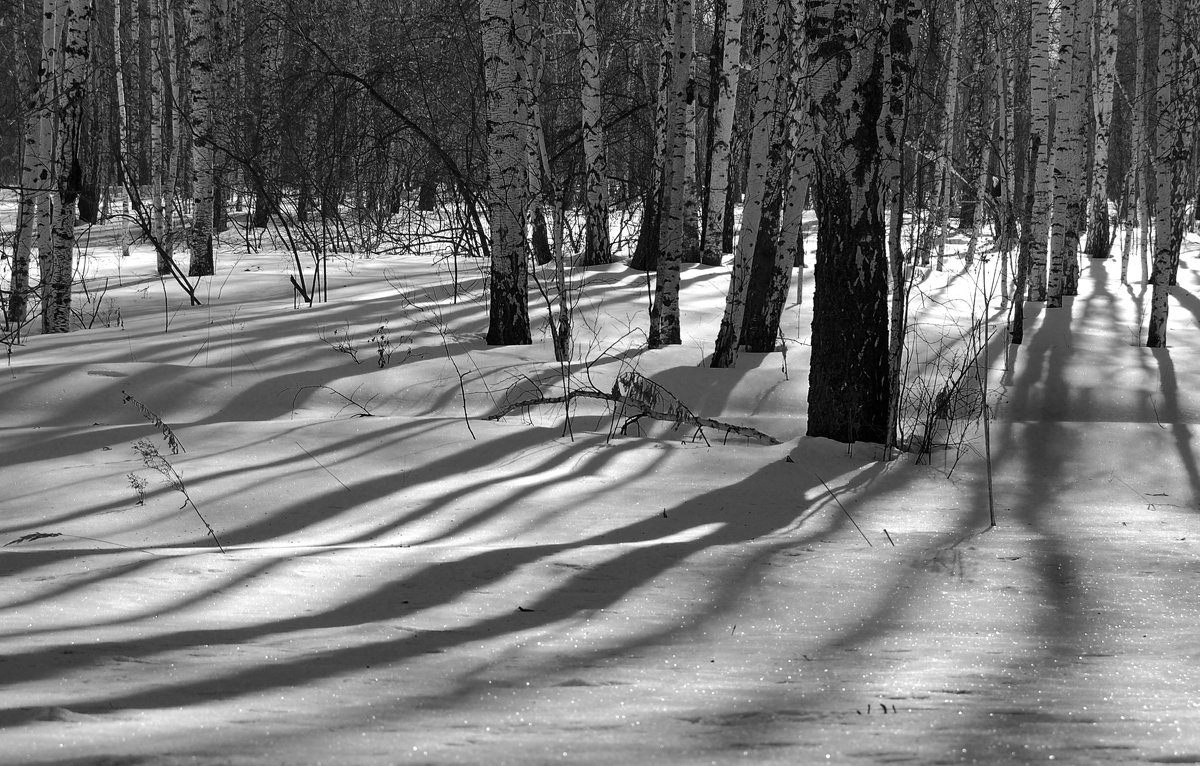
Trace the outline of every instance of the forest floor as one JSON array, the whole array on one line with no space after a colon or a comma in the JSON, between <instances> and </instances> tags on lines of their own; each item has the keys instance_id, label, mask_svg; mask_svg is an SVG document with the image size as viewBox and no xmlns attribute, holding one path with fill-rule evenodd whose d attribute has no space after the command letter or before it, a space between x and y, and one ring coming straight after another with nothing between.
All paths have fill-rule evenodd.
<instances>
[{"instance_id":1,"label":"forest floor","mask_svg":"<svg viewBox=\"0 0 1200 766\"><path fill-rule=\"evenodd\" d=\"M139 246L127 259L98 246L83 259L91 297L75 296L93 327L63 336L31 336L0 363L0 538L0 686L0 760L7 764L778 763L1200 763L1200 277L1197 239L1190 239L1171 302L1169 349L1139 347L1136 330L1150 300L1137 263L1123 286L1117 261L1084 261L1079 293L1060 310L1030 309L1025 345L1008 348L999 312L987 357L996 527L990 527L984 431L926 461L804 437L811 291L785 312L786 354L744 354L736 370L707 369L728 279L724 268L684 268L682 346L645 352L647 278L618 265L577 271L575 383L609 391L618 375L635 371L661 384L699 415L761 429L782 445L642 423L622 436L599 401L573 408L569 432L561 405L485 419L520 396L561 393L564 369L553 362L544 302L534 297L534 346L489 349L479 269L418 255L345 258L330 264L328 302L294 310L288 255L248 249L230 236L218 252L219 274L200 283L198 308L153 275L153 254ZM980 315L986 277L951 258L945 272L921 272L913 320L941 345Z\"/></svg>"}]
</instances>

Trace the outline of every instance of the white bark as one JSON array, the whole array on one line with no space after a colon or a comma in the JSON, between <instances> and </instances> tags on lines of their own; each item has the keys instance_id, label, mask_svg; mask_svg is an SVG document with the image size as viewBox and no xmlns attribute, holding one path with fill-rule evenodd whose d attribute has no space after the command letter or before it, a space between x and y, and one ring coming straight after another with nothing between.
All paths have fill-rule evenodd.
<instances>
[{"instance_id":1,"label":"white bark","mask_svg":"<svg viewBox=\"0 0 1200 766\"><path fill-rule=\"evenodd\" d=\"M527 278L525 225L528 191L528 162L526 153L527 111L520 94L523 85L517 69L518 54L512 32L515 18L525 15L516 7L523 0L480 0L480 12L485 81L487 86L488 213L490 231L491 282L489 327L487 341L491 346L530 342L526 288Z\"/></svg>"},{"instance_id":2,"label":"white bark","mask_svg":"<svg viewBox=\"0 0 1200 766\"><path fill-rule=\"evenodd\" d=\"M1052 174L1053 198L1050 232L1050 246L1047 277L1047 308L1061 308L1064 294L1069 294L1068 281L1072 260L1076 259L1081 219L1080 169L1083 163L1083 129L1086 106L1084 91L1087 82L1086 57L1081 49L1087 37L1079 34L1081 23L1085 31L1090 12L1090 0L1060 0L1059 71L1056 77L1055 99L1056 107Z\"/></svg>"},{"instance_id":3,"label":"white bark","mask_svg":"<svg viewBox=\"0 0 1200 766\"><path fill-rule=\"evenodd\" d=\"M779 258L789 265L798 261L803 214L807 205L810 182L815 166L813 153L816 148L816 137L808 116L808 48L804 34L805 6L802 0L790 0L791 9L790 54L788 78L787 127L783 154L788 158L787 182L778 238Z\"/></svg>"},{"instance_id":4,"label":"white bark","mask_svg":"<svg viewBox=\"0 0 1200 766\"><path fill-rule=\"evenodd\" d=\"M47 272L43 276L43 333L64 333L70 330L70 311L77 199L82 187L82 168L79 153L87 79L87 67L90 54L89 39L93 8L90 0L70 0L65 12L62 57L59 81L56 178L57 204L55 208L52 227L52 247Z\"/></svg>"},{"instance_id":5,"label":"white bark","mask_svg":"<svg viewBox=\"0 0 1200 766\"><path fill-rule=\"evenodd\" d=\"M20 326L25 320L30 286L30 270L39 199L46 199L50 174L46 148L41 141L41 122L50 85L44 57L40 59L39 69L35 74L30 66L20 24L13 24L13 46L18 58L17 65L18 95L25 110L22 122L21 155L21 185L17 221L16 241L11 276L9 303L7 307L8 320ZM22 0L20 16L24 18L24 4Z\"/></svg>"},{"instance_id":6,"label":"white bark","mask_svg":"<svg viewBox=\"0 0 1200 766\"><path fill-rule=\"evenodd\" d=\"M1109 169L1108 160L1118 41L1117 30L1119 7L1116 0L1095 0L1095 40L1096 48L1094 58L1093 115L1094 131L1092 181L1089 203L1087 231L1091 233L1088 250L1092 257L1108 258L1111 244L1107 189Z\"/></svg>"},{"instance_id":7,"label":"white bark","mask_svg":"<svg viewBox=\"0 0 1200 766\"><path fill-rule=\"evenodd\" d=\"M936 267L940 272L943 268L951 205L953 200L952 188L955 184L952 166L957 126L957 101L961 43L963 32L964 0L954 0L954 32L951 37L951 42L946 89L943 108L942 141L938 159L937 188L938 206Z\"/></svg>"},{"instance_id":8,"label":"white bark","mask_svg":"<svg viewBox=\"0 0 1200 766\"><path fill-rule=\"evenodd\" d=\"M725 26L720 32L723 36L721 72L715 108L706 209L706 223L701 258L705 264L719 265L723 253L722 237L729 181L731 143L741 63L741 41L743 17L743 0L725 0Z\"/></svg>"},{"instance_id":9,"label":"white bark","mask_svg":"<svg viewBox=\"0 0 1200 766\"><path fill-rule=\"evenodd\" d=\"M211 116L212 70L212 49L216 4L210 0L187 0L189 71L189 96L192 145L191 160L191 174L193 205L191 228L189 234L190 276L208 276L214 272L213 253L214 155L212 143L213 126Z\"/></svg>"},{"instance_id":10,"label":"white bark","mask_svg":"<svg viewBox=\"0 0 1200 766\"><path fill-rule=\"evenodd\" d=\"M760 231L771 161L770 157L776 122L777 102L780 91L780 36L789 6L785 0L767 0L763 13L763 22L756 35L757 84L754 101L750 142L750 160L740 235L736 244L724 312L711 363L712 367L734 367L737 361L752 262Z\"/></svg>"},{"instance_id":11,"label":"white bark","mask_svg":"<svg viewBox=\"0 0 1200 766\"><path fill-rule=\"evenodd\" d=\"M113 23L112 27L116 104L116 123L118 139L117 153L118 152L117 162L124 170L126 158L130 156L126 114L127 105L126 101L124 63L123 58L121 0L113 0Z\"/></svg>"},{"instance_id":12,"label":"white bark","mask_svg":"<svg viewBox=\"0 0 1200 766\"><path fill-rule=\"evenodd\" d=\"M1050 172L1051 142L1049 116L1050 61L1049 56L1050 34L1050 0L1034 0L1029 72L1030 82L1030 128L1031 140L1036 136L1039 140L1039 155L1034 178L1035 197L1031 225L1031 244L1028 280L1028 299L1034 301L1046 301L1047 238L1050 208Z\"/></svg>"},{"instance_id":13,"label":"white bark","mask_svg":"<svg viewBox=\"0 0 1200 766\"><path fill-rule=\"evenodd\" d=\"M685 244L684 228L687 136L687 102L693 55L693 0L676 0L668 9L674 16L670 63L670 83L667 98L668 135L664 160L663 205L661 212L660 241L654 297L651 307L649 346L678 345L681 341L679 303L680 265Z\"/></svg>"},{"instance_id":14,"label":"white bark","mask_svg":"<svg viewBox=\"0 0 1200 766\"><path fill-rule=\"evenodd\" d=\"M164 99L162 12L159 0L149 0L150 32L150 121L151 221L151 235L157 247L165 247L164 194L163 123L164 118L163 109ZM158 274L166 274L169 270L163 251L159 251L157 257Z\"/></svg>"},{"instance_id":15,"label":"white bark","mask_svg":"<svg viewBox=\"0 0 1200 766\"><path fill-rule=\"evenodd\" d=\"M59 107L62 90L59 74L62 65L59 47L68 0L43 0L42 35L42 54L39 66L40 78L44 85L38 130L39 155L44 163L37 192L36 235L40 281L44 290L50 272L50 258L53 245L53 215L59 201L52 191L57 171L56 163L58 159L56 149L55 112Z\"/></svg>"},{"instance_id":16,"label":"white bark","mask_svg":"<svg viewBox=\"0 0 1200 766\"><path fill-rule=\"evenodd\" d=\"M1192 134L1198 109L1192 89L1200 64L1200 55L1195 34L1195 25L1200 19L1200 0L1162 0L1160 7L1160 25L1158 71L1155 174L1157 185L1154 216L1155 253L1151 275L1152 292L1147 347L1163 347L1167 345L1169 287L1173 283L1183 237Z\"/></svg>"},{"instance_id":17,"label":"white bark","mask_svg":"<svg viewBox=\"0 0 1200 766\"><path fill-rule=\"evenodd\" d=\"M595 0L576 0L576 21L579 38L578 60L581 77L582 132L586 178L586 232L584 264L594 264L609 263L612 259L608 228L608 186L601 97L601 71L595 10Z\"/></svg>"}]
</instances>

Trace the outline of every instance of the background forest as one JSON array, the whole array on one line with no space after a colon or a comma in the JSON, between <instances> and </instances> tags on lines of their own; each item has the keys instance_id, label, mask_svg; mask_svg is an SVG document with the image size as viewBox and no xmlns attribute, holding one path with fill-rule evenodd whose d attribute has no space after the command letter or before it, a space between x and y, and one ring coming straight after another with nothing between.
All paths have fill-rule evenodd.
<instances>
[{"instance_id":1,"label":"background forest","mask_svg":"<svg viewBox=\"0 0 1200 766\"><path fill-rule=\"evenodd\" d=\"M1195 222L1199 13L1191 0L1031 2L667 1L350 2L336 8L296 1L7 0L0 175L20 204L6 235L3 281L5 342L16 343L39 320L44 333L71 330L80 224L117 223L117 246L150 242L160 266L196 304L195 279L213 272L213 235L236 225L247 245L265 229L280 234L293 254L296 299L307 305L324 299L328 258L435 246L452 258L485 262L489 281L489 345L530 343L529 264L558 263L557 277L535 287L557 309L549 328L559 361L570 358L572 268L621 260L654 274L647 346L679 344L679 264L733 265L725 312L710 364L734 366L739 350L773 351L793 269L804 261L802 212L817 211L809 434L890 443L897 427L912 276L922 267L945 268L946 241L954 230L969 236L968 265L989 226L1004 292L1056 307L1076 292L1080 257L1119 258L1124 279L1131 256L1142 260L1153 285L1145 343L1166 345L1167 288L1175 281L1183 232ZM1017 300L1007 330L1021 343L1024 300ZM436 210L437 222L417 231L407 222Z\"/></svg>"}]
</instances>

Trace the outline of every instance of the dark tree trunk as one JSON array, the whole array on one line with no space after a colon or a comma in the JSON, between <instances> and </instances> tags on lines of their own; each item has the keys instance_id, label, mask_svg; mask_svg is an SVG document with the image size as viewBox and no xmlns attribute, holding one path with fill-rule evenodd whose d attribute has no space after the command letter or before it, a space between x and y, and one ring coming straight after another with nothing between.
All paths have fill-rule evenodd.
<instances>
[{"instance_id":1,"label":"dark tree trunk","mask_svg":"<svg viewBox=\"0 0 1200 766\"><path fill-rule=\"evenodd\" d=\"M266 228L269 224L271 214L273 210L270 197L260 189L256 194L251 225L254 228Z\"/></svg>"},{"instance_id":2,"label":"dark tree trunk","mask_svg":"<svg viewBox=\"0 0 1200 766\"><path fill-rule=\"evenodd\" d=\"M775 350L779 332L779 325L784 299L780 294L779 285L782 277L782 290L785 294L790 275L791 264L784 264L784 274L779 274L777 239L774 233L778 231L782 197L780 188L768 189L768 201L763 207L759 235L756 240L746 298L746 303L741 334L741 343L747 351L757 353L768 353ZM778 187L779 178L774 178L774 185Z\"/></svg>"},{"instance_id":3,"label":"dark tree trunk","mask_svg":"<svg viewBox=\"0 0 1200 766\"><path fill-rule=\"evenodd\" d=\"M878 175L868 173L865 188L852 190L850 180L821 160L817 164L815 201L819 220L817 254L814 278L812 344L808 404L808 435L849 443L860 441L886 443L889 429L888 303L886 229L879 198ZM865 191L865 204L854 205L851 200Z\"/></svg>"},{"instance_id":4,"label":"dark tree trunk","mask_svg":"<svg viewBox=\"0 0 1200 766\"><path fill-rule=\"evenodd\" d=\"M527 345L531 343L530 326L526 293L527 275L523 254L515 254L506 269L493 269L490 282L490 305L488 330L486 339L487 345Z\"/></svg>"},{"instance_id":5,"label":"dark tree trunk","mask_svg":"<svg viewBox=\"0 0 1200 766\"><path fill-rule=\"evenodd\" d=\"M661 214L658 191L654 190L645 195L643 201L643 213L640 230L633 257L629 264L631 268L642 271L651 271L657 268Z\"/></svg>"},{"instance_id":6,"label":"dark tree trunk","mask_svg":"<svg viewBox=\"0 0 1200 766\"><path fill-rule=\"evenodd\" d=\"M726 196L725 211L722 234L722 252L727 253L733 252L735 228L734 223L734 215L736 202L740 199L744 185L742 172L734 173L731 168L730 175L730 187Z\"/></svg>"},{"instance_id":7,"label":"dark tree trunk","mask_svg":"<svg viewBox=\"0 0 1200 766\"><path fill-rule=\"evenodd\" d=\"M423 175L419 186L417 206L419 211L424 212L430 212L436 210L437 196L437 176L435 170L429 169Z\"/></svg>"},{"instance_id":8,"label":"dark tree trunk","mask_svg":"<svg viewBox=\"0 0 1200 766\"><path fill-rule=\"evenodd\" d=\"M542 206L538 204L532 212L532 232L531 245L535 262L539 265L544 265L553 261L554 257L553 251L550 243L545 212Z\"/></svg>"}]
</instances>

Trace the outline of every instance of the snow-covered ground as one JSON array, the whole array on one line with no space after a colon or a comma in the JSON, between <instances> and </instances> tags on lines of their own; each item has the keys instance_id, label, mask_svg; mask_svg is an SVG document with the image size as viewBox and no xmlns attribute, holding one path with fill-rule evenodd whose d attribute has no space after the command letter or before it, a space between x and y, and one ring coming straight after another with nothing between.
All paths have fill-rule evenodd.
<instances>
[{"instance_id":1,"label":"snow-covered ground","mask_svg":"<svg viewBox=\"0 0 1200 766\"><path fill-rule=\"evenodd\" d=\"M1200 422L1197 245L1191 240L1173 297L1169 350L1142 349L1134 337L1147 288L1119 284L1117 262L1085 261L1079 295L1061 310L1032 309L1026 337L1005 372L1003 327L989 350L996 529L989 529L983 432L926 464L804 436L810 294L785 314L788 354L745 355L735 371L702 367L716 334L727 277L722 268L684 268L684 344L645 352L646 278L619 266L580 271L575 380L608 391L618 374L634 370L659 382L700 415L757 428L784 441L778 446L652 425L617 435L600 403L580 403L567 430L561 405L485 420L514 397L560 393L542 299L534 298L535 345L488 349L480 271L463 260L454 303L450 263L410 254L336 261L329 268L329 302L294 310L288 256L225 240L217 276L200 282L201 307L188 308L176 286L159 283L145 247L123 260L101 243L86 258L93 329L27 339L0 367L0 545L0 604L0 761L7 763L169 764L616 763L1200 763L1200 476L1195 429ZM981 280L953 269L920 282L929 327L958 328L929 312L977 303ZM138 405L159 417L184 449L177 454ZM148 460L179 476L191 504ZM359 359L334 350L348 335Z\"/></svg>"}]
</instances>

